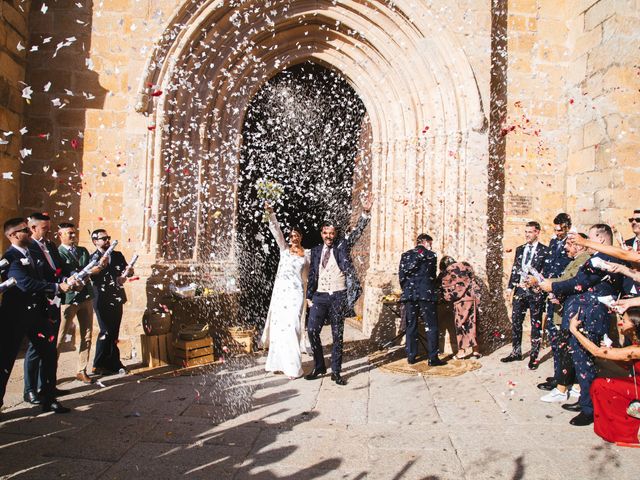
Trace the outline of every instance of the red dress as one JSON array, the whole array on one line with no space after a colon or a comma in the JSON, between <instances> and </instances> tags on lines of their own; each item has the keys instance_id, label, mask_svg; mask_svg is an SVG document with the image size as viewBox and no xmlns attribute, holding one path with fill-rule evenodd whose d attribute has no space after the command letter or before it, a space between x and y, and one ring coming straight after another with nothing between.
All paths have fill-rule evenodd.
<instances>
[{"instance_id":1,"label":"red dress","mask_svg":"<svg viewBox=\"0 0 640 480\"><path fill-rule=\"evenodd\" d=\"M631 401L637 399L633 376L625 378L596 378L592 384L590 392L594 407L594 432L609 442L621 442L635 444L640 444L640 420L630 416L625 412ZM635 365L636 379L640 393L640 361L636 361Z\"/></svg>"}]
</instances>

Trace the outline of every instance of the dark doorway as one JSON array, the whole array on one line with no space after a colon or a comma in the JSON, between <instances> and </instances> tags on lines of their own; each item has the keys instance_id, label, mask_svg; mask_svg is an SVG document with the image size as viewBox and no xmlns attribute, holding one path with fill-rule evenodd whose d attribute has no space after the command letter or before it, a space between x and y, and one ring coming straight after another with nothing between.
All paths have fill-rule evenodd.
<instances>
[{"instance_id":1,"label":"dark doorway","mask_svg":"<svg viewBox=\"0 0 640 480\"><path fill-rule=\"evenodd\" d=\"M264 211L262 199L258 198L257 185L264 180L282 185L282 194L273 206L286 237L291 226L299 226L304 233L303 247L310 248L320 243L319 226L325 219L330 218L346 229L350 223L354 186L354 172L357 159L364 157L362 135L365 130L365 108L357 94L340 74L316 64L308 62L291 67L277 74L264 85L251 102L244 122L238 197L238 255L242 318L249 323L262 325L267 314L273 283L279 259L279 250L262 216Z\"/></svg>"}]
</instances>

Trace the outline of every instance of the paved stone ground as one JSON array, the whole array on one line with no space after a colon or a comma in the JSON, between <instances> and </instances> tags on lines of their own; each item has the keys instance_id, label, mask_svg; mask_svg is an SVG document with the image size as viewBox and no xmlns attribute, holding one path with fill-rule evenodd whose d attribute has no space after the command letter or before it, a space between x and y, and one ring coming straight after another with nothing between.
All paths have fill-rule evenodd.
<instances>
[{"instance_id":1,"label":"paved stone ground","mask_svg":"<svg viewBox=\"0 0 640 480\"><path fill-rule=\"evenodd\" d=\"M534 386L552 370L549 360L536 372L526 371L526 362L505 365L497 361L505 349L481 360L484 368L458 377L441 378L393 375L368 366L364 342L353 329L347 329L350 351L343 370L350 384L340 388L327 378L318 381L290 380L263 372L264 357L257 356L232 359L192 376L129 375L102 379L105 386L85 386L73 380L61 386L73 390L63 401L75 411L66 415L43 414L20 401L20 361L5 403L13 406L3 413L0 429L0 478L52 479L56 478L109 479L155 478L224 479L493 479L608 478L619 480L640 478L640 449L616 447L599 439L590 428L570 427L571 413L539 401L540 392ZM64 353L60 370L74 371L75 353Z\"/></svg>"}]
</instances>

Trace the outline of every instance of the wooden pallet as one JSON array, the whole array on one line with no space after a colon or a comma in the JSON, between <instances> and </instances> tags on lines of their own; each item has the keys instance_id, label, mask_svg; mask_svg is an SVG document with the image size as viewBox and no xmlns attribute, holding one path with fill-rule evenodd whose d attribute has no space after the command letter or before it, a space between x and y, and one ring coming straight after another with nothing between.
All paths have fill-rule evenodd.
<instances>
[{"instance_id":1,"label":"wooden pallet","mask_svg":"<svg viewBox=\"0 0 640 480\"><path fill-rule=\"evenodd\" d=\"M141 335L142 359L148 366L152 368L170 365L172 346L172 337L171 333L160 335Z\"/></svg>"},{"instance_id":2,"label":"wooden pallet","mask_svg":"<svg viewBox=\"0 0 640 480\"><path fill-rule=\"evenodd\" d=\"M207 336L206 338L195 340L183 340L177 339L173 342L174 364L183 367L188 367L207 364L214 362L214 357L213 342L211 337Z\"/></svg>"}]
</instances>

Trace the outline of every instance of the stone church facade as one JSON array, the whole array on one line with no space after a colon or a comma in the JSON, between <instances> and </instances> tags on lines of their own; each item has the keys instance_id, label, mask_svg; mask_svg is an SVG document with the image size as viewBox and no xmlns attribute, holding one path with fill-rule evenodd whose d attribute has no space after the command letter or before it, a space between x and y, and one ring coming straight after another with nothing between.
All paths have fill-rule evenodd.
<instances>
[{"instance_id":1,"label":"stone church facade","mask_svg":"<svg viewBox=\"0 0 640 480\"><path fill-rule=\"evenodd\" d=\"M139 341L142 314L176 278L205 266L225 277L237 275L234 245L236 190L243 118L250 100L266 80L287 67L309 60L342 73L365 104L370 125L370 182L376 198L367 243L362 249L368 253L361 328L369 334L380 315L380 296L396 288L399 253L411 247L418 232L431 232L438 252L469 261L487 283L496 316L504 316L503 288L513 249L521 242L524 222L533 218L544 225L543 239L548 241L552 216L563 210L571 214L580 229L598 221L621 222L637 204L639 179L638 132L640 2L617 0L396 0L99 0L2 1L0 32L0 162L0 209L3 219L36 211L50 212L55 222L72 220L80 225L82 245L91 244L87 232L102 226L118 239L126 256L139 253L138 281L130 283L122 341L124 350ZM212 255L206 244L226 234L226 246ZM190 168L175 168L180 158L190 158ZM175 245L186 245L176 256Z\"/></svg>"}]
</instances>

